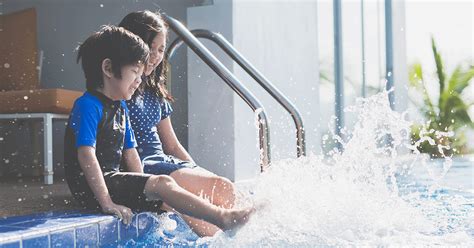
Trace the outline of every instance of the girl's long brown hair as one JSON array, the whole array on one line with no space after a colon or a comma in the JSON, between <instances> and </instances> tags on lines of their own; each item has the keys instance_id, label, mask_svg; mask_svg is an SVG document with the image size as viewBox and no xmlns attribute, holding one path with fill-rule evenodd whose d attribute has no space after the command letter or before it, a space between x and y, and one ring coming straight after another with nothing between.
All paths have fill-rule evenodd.
<instances>
[{"instance_id":1,"label":"girl's long brown hair","mask_svg":"<svg viewBox=\"0 0 474 248\"><path fill-rule=\"evenodd\" d=\"M146 10L144 11L140 11L132 12L123 18L119 25L137 35L147 43L150 48L153 40L157 34L162 33L167 37L168 27L167 23L165 22L160 13ZM174 99L172 95L166 90L167 82L168 63L165 57L150 75L145 77L144 82L141 84L140 89L134 94L142 93L145 88L149 89L159 97L172 102Z\"/></svg>"}]
</instances>

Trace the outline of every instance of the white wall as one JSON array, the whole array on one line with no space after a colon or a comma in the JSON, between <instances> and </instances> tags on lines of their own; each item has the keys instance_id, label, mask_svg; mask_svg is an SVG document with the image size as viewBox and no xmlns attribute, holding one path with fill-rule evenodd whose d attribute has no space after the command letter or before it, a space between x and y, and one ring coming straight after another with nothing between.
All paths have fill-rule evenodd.
<instances>
[{"instance_id":1,"label":"white wall","mask_svg":"<svg viewBox=\"0 0 474 248\"><path fill-rule=\"evenodd\" d=\"M408 77L407 59L406 48L406 36L405 13L405 1L392 1L392 21L393 43L393 65L394 63L393 73L395 96L395 101L394 110L402 112L407 110L409 101L408 94L408 86L409 88Z\"/></svg>"},{"instance_id":2,"label":"white wall","mask_svg":"<svg viewBox=\"0 0 474 248\"><path fill-rule=\"evenodd\" d=\"M233 98L233 91L188 48L188 115L189 127L188 131L189 151L198 164L203 167L210 170L219 175L234 179L233 166L234 162L235 148L233 131L234 127ZM189 29L203 28L222 33L227 38L232 42L232 2L228 1L223 1L225 2L212 5L199 7L188 8L187 19ZM220 60L228 67L231 66L229 58ZM201 39L208 48L216 48L216 46L211 46L210 42ZM216 53L217 56L222 53Z\"/></svg>"},{"instance_id":3,"label":"white wall","mask_svg":"<svg viewBox=\"0 0 474 248\"><path fill-rule=\"evenodd\" d=\"M302 115L306 130L308 152L319 153L319 136L317 128L319 121L319 104L317 14L316 2L264 1L217 1L211 6L190 8L188 12L188 25L192 28L203 28L220 32L259 70L296 105ZM192 156L204 167L234 180L249 179L258 173L258 138L254 115L246 103L230 90L230 88L202 64L193 53L188 52L189 118L189 146ZM296 157L296 132L291 116L272 99L237 65L226 59L222 61L236 74L237 78L259 98L268 113L272 158L276 160ZM209 46L213 52L217 46ZM212 102L205 104L203 99Z\"/></svg>"}]
</instances>

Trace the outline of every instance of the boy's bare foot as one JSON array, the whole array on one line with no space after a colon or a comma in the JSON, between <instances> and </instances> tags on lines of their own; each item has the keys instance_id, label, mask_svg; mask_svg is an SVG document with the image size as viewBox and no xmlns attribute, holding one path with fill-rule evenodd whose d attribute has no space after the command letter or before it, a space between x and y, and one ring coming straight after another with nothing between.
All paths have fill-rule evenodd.
<instances>
[{"instance_id":1,"label":"boy's bare foot","mask_svg":"<svg viewBox=\"0 0 474 248\"><path fill-rule=\"evenodd\" d=\"M221 216L221 222L218 226L224 231L230 230L241 226L248 222L250 216L257 210L253 207L250 208L242 209L223 209L223 212Z\"/></svg>"}]
</instances>

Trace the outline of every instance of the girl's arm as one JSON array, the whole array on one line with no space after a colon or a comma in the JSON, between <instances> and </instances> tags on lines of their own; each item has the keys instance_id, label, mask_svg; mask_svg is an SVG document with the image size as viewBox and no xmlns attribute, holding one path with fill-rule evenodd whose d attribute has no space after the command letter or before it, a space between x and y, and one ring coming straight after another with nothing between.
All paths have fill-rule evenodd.
<instances>
[{"instance_id":1,"label":"girl's arm","mask_svg":"<svg viewBox=\"0 0 474 248\"><path fill-rule=\"evenodd\" d=\"M111 198L108 190L106 186L105 182L99 163L95 154L95 148L90 146L80 146L78 149L78 157L79 163L88 184L95 196L101 207L103 212L106 213L114 214L126 224L130 223L133 214L130 209L124 206L120 205L114 203Z\"/></svg>"},{"instance_id":2,"label":"girl's arm","mask_svg":"<svg viewBox=\"0 0 474 248\"><path fill-rule=\"evenodd\" d=\"M158 132L161 141L163 145L164 152L175 157L184 161L189 161L194 162L192 158L187 151L186 151L177 138L173 128L169 116L158 123L157 128Z\"/></svg>"}]
</instances>

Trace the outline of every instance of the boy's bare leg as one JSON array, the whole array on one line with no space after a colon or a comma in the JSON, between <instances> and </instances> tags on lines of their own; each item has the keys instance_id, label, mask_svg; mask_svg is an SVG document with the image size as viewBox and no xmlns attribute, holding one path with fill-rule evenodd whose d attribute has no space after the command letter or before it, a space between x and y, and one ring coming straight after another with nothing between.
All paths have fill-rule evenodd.
<instances>
[{"instance_id":1,"label":"boy's bare leg","mask_svg":"<svg viewBox=\"0 0 474 248\"><path fill-rule=\"evenodd\" d=\"M213 224L224 230L228 230L244 224L248 219L253 210L252 208L246 209L226 209L220 208L193 194L180 187L170 176L158 175L160 176L151 176L145 186L145 194L149 199L154 200L160 199L174 209L180 213L191 216L195 218L204 220Z\"/></svg>"}]
</instances>

